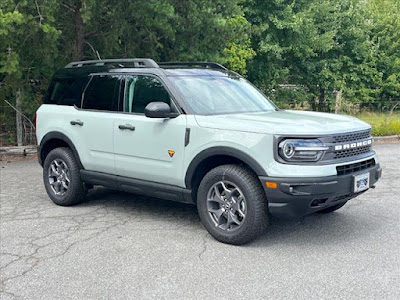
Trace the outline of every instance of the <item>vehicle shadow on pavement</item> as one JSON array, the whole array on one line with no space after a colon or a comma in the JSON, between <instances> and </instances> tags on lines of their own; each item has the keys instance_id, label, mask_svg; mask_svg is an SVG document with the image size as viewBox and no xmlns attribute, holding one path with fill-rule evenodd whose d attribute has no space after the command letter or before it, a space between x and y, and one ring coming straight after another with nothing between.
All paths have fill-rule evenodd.
<instances>
[{"instance_id":1,"label":"vehicle shadow on pavement","mask_svg":"<svg viewBox=\"0 0 400 300\"><path fill-rule=\"evenodd\" d=\"M270 225L264 234L250 246L254 247L263 247L267 245L271 246L279 244L283 245L287 244L300 246L310 244L317 246L336 245L340 244L353 243L357 240L366 238L373 232L381 229L379 223L371 222L371 216L366 215L354 210L352 206L358 205L357 200L352 200L338 211L326 214L319 214L317 213L300 218L294 219L279 219L272 217L270 219Z\"/></svg>"},{"instance_id":2,"label":"vehicle shadow on pavement","mask_svg":"<svg viewBox=\"0 0 400 300\"><path fill-rule=\"evenodd\" d=\"M165 221L167 227L168 226L174 225L178 227L188 225L195 227L197 229L202 228L197 212L196 206L188 204L154 198L143 196L121 191L120 191L99 187L90 191L86 201L80 205L89 207L94 206L105 207L109 212L128 219L142 220L144 222L151 220L161 222Z\"/></svg>"},{"instance_id":3,"label":"vehicle shadow on pavement","mask_svg":"<svg viewBox=\"0 0 400 300\"><path fill-rule=\"evenodd\" d=\"M292 219L279 219L272 217L270 219L270 225L265 233L255 241L244 247L269 247L282 244L299 245L299 246L308 244L321 245L344 243L367 236L374 230L380 230L376 223L372 225L367 216L358 214L353 212L352 207L357 206L359 200L353 200L339 211L328 214L314 214L302 218ZM88 194L88 200L81 205L90 207L95 206L106 208L108 212L112 213L118 217L123 217L128 220L141 220L144 222L151 220L159 222L165 222L165 226L181 227L184 226L189 230L198 230L206 232L200 221L197 212L196 206L192 205L142 196L124 192L103 188L96 188ZM212 241L213 239L210 235L208 240Z\"/></svg>"}]
</instances>

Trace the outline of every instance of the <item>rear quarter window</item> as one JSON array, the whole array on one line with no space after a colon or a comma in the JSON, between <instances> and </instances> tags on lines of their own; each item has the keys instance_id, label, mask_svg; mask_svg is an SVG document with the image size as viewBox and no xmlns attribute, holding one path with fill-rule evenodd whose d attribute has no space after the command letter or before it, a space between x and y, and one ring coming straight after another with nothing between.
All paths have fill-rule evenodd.
<instances>
[{"instance_id":1,"label":"rear quarter window","mask_svg":"<svg viewBox=\"0 0 400 300\"><path fill-rule=\"evenodd\" d=\"M77 107L81 107L81 103L82 93L85 87L89 80L89 77L79 77L75 78L54 78L51 83L46 95L44 103L46 104L69 105L71 106L76 105Z\"/></svg>"}]
</instances>

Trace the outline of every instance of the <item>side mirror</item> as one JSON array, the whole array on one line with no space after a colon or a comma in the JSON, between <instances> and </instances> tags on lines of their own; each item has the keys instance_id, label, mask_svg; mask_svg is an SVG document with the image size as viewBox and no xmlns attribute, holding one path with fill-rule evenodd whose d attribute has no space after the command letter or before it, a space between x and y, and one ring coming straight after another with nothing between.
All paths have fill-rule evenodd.
<instances>
[{"instance_id":1,"label":"side mirror","mask_svg":"<svg viewBox=\"0 0 400 300\"><path fill-rule=\"evenodd\" d=\"M179 114L173 113L171 113L171 111L170 107L167 103L163 102L150 102L145 108L144 113L145 111L145 116L151 118L170 118L175 117Z\"/></svg>"}]
</instances>

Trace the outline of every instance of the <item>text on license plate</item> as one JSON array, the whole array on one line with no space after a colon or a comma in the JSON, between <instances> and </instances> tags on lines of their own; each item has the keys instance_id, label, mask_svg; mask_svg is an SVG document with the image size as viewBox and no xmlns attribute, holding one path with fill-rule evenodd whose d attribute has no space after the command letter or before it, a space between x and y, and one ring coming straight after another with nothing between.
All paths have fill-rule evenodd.
<instances>
[{"instance_id":1,"label":"text on license plate","mask_svg":"<svg viewBox=\"0 0 400 300\"><path fill-rule=\"evenodd\" d=\"M368 189L369 187L370 178L370 174L369 172L367 173L361 174L354 176L354 192L357 193Z\"/></svg>"}]
</instances>

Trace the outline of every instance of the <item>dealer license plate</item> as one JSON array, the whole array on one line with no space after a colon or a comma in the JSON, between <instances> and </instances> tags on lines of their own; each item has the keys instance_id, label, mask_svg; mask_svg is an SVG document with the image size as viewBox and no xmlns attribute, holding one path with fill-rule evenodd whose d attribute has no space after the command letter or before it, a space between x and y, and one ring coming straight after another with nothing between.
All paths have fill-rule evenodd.
<instances>
[{"instance_id":1,"label":"dealer license plate","mask_svg":"<svg viewBox=\"0 0 400 300\"><path fill-rule=\"evenodd\" d=\"M369 187L370 177L370 173L364 173L366 174L362 174L354 176L354 193L358 193L362 191L367 190Z\"/></svg>"}]
</instances>

